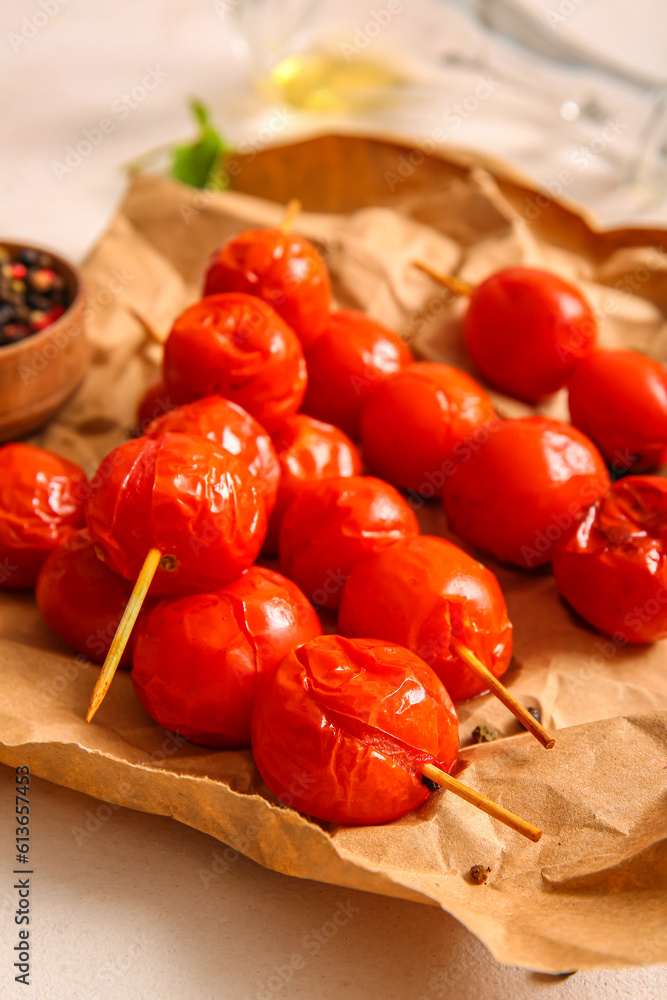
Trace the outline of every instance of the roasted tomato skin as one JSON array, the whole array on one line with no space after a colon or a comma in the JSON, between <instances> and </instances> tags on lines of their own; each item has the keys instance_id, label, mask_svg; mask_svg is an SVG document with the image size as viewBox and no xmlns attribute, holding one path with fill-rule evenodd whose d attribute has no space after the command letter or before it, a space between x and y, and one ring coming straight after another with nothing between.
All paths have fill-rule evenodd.
<instances>
[{"instance_id":1,"label":"roasted tomato skin","mask_svg":"<svg viewBox=\"0 0 667 1000\"><path fill-rule=\"evenodd\" d=\"M501 561L531 569L550 561L554 543L581 518L582 511L608 488L610 481L606 466L597 449L587 437L570 425L540 415L499 422L483 445L469 453L446 483L443 495L445 512L451 529L468 543Z\"/></svg>"},{"instance_id":2,"label":"roasted tomato skin","mask_svg":"<svg viewBox=\"0 0 667 1000\"><path fill-rule=\"evenodd\" d=\"M23 443L9 443L0 447L0 588L19 589L32 587L47 555L73 532L84 526L84 504L88 490L87 480L83 470L76 464L46 450Z\"/></svg>"},{"instance_id":3,"label":"roasted tomato skin","mask_svg":"<svg viewBox=\"0 0 667 1000\"><path fill-rule=\"evenodd\" d=\"M506 672L512 658L512 628L503 594L494 574L454 544L435 536L419 536L395 544L365 557L354 567L344 588L338 623L339 632L348 636L371 636L403 645L422 658L435 671L455 703L460 703L486 690L484 682L466 666L451 648L452 639L456 639L473 652L498 678Z\"/></svg>"},{"instance_id":4,"label":"roasted tomato skin","mask_svg":"<svg viewBox=\"0 0 667 1000\"><path fill-rule=\"evenodd\" d=\"M316 418L339 427L353 439L359 438L361 413L364 400L369 390L376 382L409 364L413 360L411 352L404 340L396 333L359 311L353 310L338 310L330 314L326 328L305 353L308 373L308 387L303 404L303 411Z\"/></svg>"},{"instance_id":5,"label":"roasted tomato skin","mask_svg":"<svg viewBox=\"0 0 667 1000\"><path fill-rule=\"evenodd\" d=\"M360 476L324 480L310 487L293 500L286 512L281 525L279 541L279 555L281 571L294 580L316 605L336 609L339 605L344 583L354 566L364 555L419 533L419 526L414 512L407 502L392 486L377 478Z\"/></svg>"},{"instance_id":6,"label":"roasted tomato skin","mask_svg":"<svg viewBox=\"0 0 667 1000\"><path fill-rule=\"evenodd\" d=\"M563 387L577 362L594 347L597 335L597 325L594 313L582 294L574 285L547 271L522 267L512 267L495 272L472 291L465 319L466 343L474 363L487 381L511 396L533 403Z\"/></svg>"},{"instance_id":7,"label":"roasted tomato skin","mask_svg":"<svg viewBox=\"0 0 667 1000\"><path fill-rule=\"evenodd\" d=\"M211 395L220 395L240 405L271 433L299 409L306 389L307 380L306 367L301 345L293 331L268 304L253 296L239 293L212 295L189 307L176 319L165 345L164 362L164 379L169 395L178 405Z\"/></svg>"},{"instance_id":8,"label":"roasted tomato skin","mask_svg":"<svg viewBox=\"0 0 667 1000\"><path fill-rule=\"evenodd\" d=\"M365 398L361 418L361 433L364 459L371 471L400 488L428 497L441 494L445 479L452 473L457 453L478 434L485 434L484 426L497 420L493 405L485 390L463 371L447 365L428 362L419 362L408 365L369 388Z\"/></svg>"},{"instance_id":9,"label":"roasted tomato skin","mask_svg":"<svg viewBox=\"0 0 667 1000\"><path fill-rule=\"evenodd\" d=\"M254 229L232 237L212 255L205 275L203 292L204 296L227 292L238 292L256 296L268 303L296 333L305 348L324 330L331 304L331 289L327 268L319 252L307 239L294 233L285 233L278 229Z\"/></svg>"},{"instance_id":10,"label":"roasted tomato skin","mask_svg":"<svg viewBox=\"0 0 667 1000\"><path fill-rule=\"evenodd\" d=\"M273 443L277 453L281 469L281 476L275 508L270 518L264 550L267 555L277 552L279 530L285 511L293 499L306 488L314 483L327 478L356 476L362 474L363 466L361 456L351 439L338 428L300 413L286 421L283 427L273 437Z\"/></svg>"},{"instance_id":11,"label":"roasted tomato skin","mask_svg":"<svg viewBox=\"0 0 667 1000\"><path fill-rule=\"evenodd\" d=\"M577 364L568 382L569 404L572 423L595 442L607 462L619 472L643 471L660 466L667 454L667 373L662 365L653 359L633 351L596 349Z\"/></svg>"},{"instance_id":12,"label":"roasted tomato skin","mask_svg":"<svg viewBox=\"0 0 667 1000\"><path fill-rule=\"evenodd\" d=\"M255 561L266 533L266 509L254 486L254 480L244 463L207 440L183 434L167 433L155 439L141 438L123 444L104 459L91 484L91 494L86 505L87 527L107 566L127 579L135 581L150 548L157 547L164 556L174 557L158 569L153 584L155 593L179 593L190 590L209 591L235 579Z\"/></svg>"},{"instance_id":13,"label":"roasted tomato skin","mask_svg":"<svg viewBox=\"0 0 667 1000\"><path fill-rule=\"evenodd\" d=\"M585 620L620 643L650 643L667 637L667 479L655 476L628 476L614 483L606 494L589 507L582 521L555 546L552 561L555 578L560 593Z\"/></svg>"},{"instance_id":14,"label":"roasted tomato skin","mask_svg":"<svg viewBox=\"0 0 667 1000\"><path fill-rule=\"evenodd\" d=\"M159 724L196 742L217 747L241 747L250 745L250 719L257 691L263 675L296 647L320 634L321 627L315 613L297 587L278 573L258 567L253 567L238 580L216 592L161 600L136 628L134 663L132 677L135 690L143 706Z\"/></svg>"},{"instance_id":15,"label":"roasted tomato skin","mask_svg":"<svg viewBox=\"0 0 667 1000\"><path fill-rule=\"evenodd\" d=\"M266 677L257 698L252 721L252 747L258 770L270 790L285 804L324 821L346 824L377 824L395 820L423 803L430 794L420 780L425 763L432 763L449 772L458 752L458 722L454 707L439 679L423 661L402 647L370 639L350 639L331 634L313 640L284 658Z\"/></svg>"},{"instance_id":16,"label":"roasted tomato skin","mask_svg":"<svg viewBox=\"0 0 667 1000\"><path fill-rule=\"evenodd\" d=\"M94 663L103 664L132 590L131 582L111 571L98 557L87 529L82 529L66 538L47 558L40 571L35 588L37 606L44 621L56 635ZM132 635L120 663L121 667L131 667L133 640ZM153 602L150 592L140 614L144 615Z\"/></svg>"},{"instance_id":17,"label":"roasted tomato skin","mask_svg":"<svg viewBox=\"0 0 667 1000\"><path fill-rule=\"evenodd\" d=\"M219 396L210 396L176 408L150 423L145 430L145 437L156 438L167 432L183 433L206 438L230 454L242 460L255 478L254 483L256 490L263 498L269 515L274 508L280 479L280 465L270 437L263 427L240 406Z\"/></svg>"}]
</instances>

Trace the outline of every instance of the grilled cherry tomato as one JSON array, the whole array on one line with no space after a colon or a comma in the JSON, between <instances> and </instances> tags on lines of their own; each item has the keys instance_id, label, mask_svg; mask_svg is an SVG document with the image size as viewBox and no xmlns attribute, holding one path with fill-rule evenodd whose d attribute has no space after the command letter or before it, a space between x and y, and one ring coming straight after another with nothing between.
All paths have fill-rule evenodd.
<instances>
[{"instance_id":1,"label":"grilled cherry tomato","mask_svg":"<svg viewBox=\"0 0 667 1000\"><path fill-rule=\"evenodd\" d=\"M452 639L456 639L470 650L498 677L505 673L512 657L512 629L502 591L494 574L455 545L441 538L430 536L418 536L380 550L360 560L353 569L344 588L338 624L339 631L346 636L369 636L401 644L420 656L437 674L455 703L464 701L486 690L484 682L472 672L451 648Z\"/></svg>"},{"instance_id":2,"label":"grilled cherry tomato","mask_svg":"<svg viewBox=\"0 0 667 1000\"><path fill-rule=\"evenodd\" d=\"M154 578L154 593L213 590L236 578L255 561L266 532L266 509L254 486L254 479L243 462L206 439L168 432L157 439L141 438L127 442L110 453L96 472L86 510L87 527L107 566L132 582L136 579L150 548L158 547L164 559Z\"/></svg>"},{"instance_id":3,"label":"grilled cherry tomato","mask_svg":"<svg viewBox=\"0 0 667 1000\"><path fill-rule=\"evenodd\" d=\"M273 438L281 468L281 476L275 508L271 516L264 548L265 553L271 554L277 551L280 525L285 511L293 499L310 484L327 478L360 475L363 467L361 457L353 442L340 430L332 425L323 423L303 414L298 414L288 420Z\"/></svg>"},{"instance_id":4,"label":"grilled cherry tomato","mask_svg":"<svg viewBox=\"0 0 667 1000\"><path fill-rule=\"evenodd\" d=\"M103 664L132 590L132 584L106 567L98 557L88 531L83 529L66 538L47 558L40 571L35 588L37 605L44 621L56 635L94 663ZM120 662L121 667L130 667L132 656L132 637ZM145 613L151 602L149 597L140 614Z\"/></svg>"},{"instance_id":5,"label":"grilled cherry tomato","mask_svg":"<svg viewBox=\"0 0 667 1000\"><path fill-rule=\"evenodd\" d=\"M412 355L404 340L396 333L368 317L365 313L352 310L339 310L331 314L324 330L306 352L308 386L302 410L316 418L333 424L355 439L360 436L360 421L363 402L370 388L379 380L412 362Z\"/></svg>"},{"instance_id":6,"label":"grilled cherry tomato","mask_svg":"<svg viewBox=\"0 0 667 1000\"><path fill-rule=\"evenodd\" d=\"M667 373L662 365L647 356L630 351L597 349L591 352L576 365L568 383L569 404L572 423L596 443L607 462L620 472L639 471L656 467L664 461L667 453Z\"/></svg>"},{"instance_id":7,"label":"grilled cherry tomato","mask_svg":"<svg viewBox=\"0 0 667 1000\"><path fill-rule=\"evenodd\" d=\"M488 381L511 396L534 403L561 388L577 362L594 347L597 335L597 323L590 305L575 286L555 275L538 269L513 267L497 271L473 290L465 318L465 334L467 347L478 369Z\"/></svg>"},{"instance_id":8,"label":"grilled cherry tomato","mask_svg":"<svg viewBox=\"0 0 667 1000\"><path fill-rule=\"evenodd\" d=\"M500 560L527 568L535 568L550 560L553 546L581 517L582 510L608 489L610 479L602 457L589 439L570 425L540 416L534 416L500 422L486 442L459 464L456 471L447 481L444 491L444 507L451 528L464 540Z\"/></svg>"},{"instance_id":9,"label":"grilled cherry tomato","mask_svg":"<svg viewBox=\"0 0 667 1000\"><path fill-rule=\"evenodd\" d=\"M249 746L251 713L259 683L266 672L296 647L322 633L321 626L313 608L295 585L276 572L253 566L229 586L214 593L194 595L159 602L137 627L133 672L134 688L143 706L160 725L202 744L224 747Z\"/></svg>"},{"instance_id":10,"label":"grilled cherry tomato","mask_svg":"<svg viewBox=\"0 0 667 1000\"><path fill-rule=\"evenodd\" d=\"M228 398L243 407L271 433L299 409L306 389L306 367L301 346L295 334L272 308L258 298L240 292L211 296L186 309L176 320L165 345L164 362L164 377L169 396L177 405L215 394Z\"/></svg>"},{"instance_id":11,"label":"grilled cherry tomato","mask_svg":"<svg viewBox=\"0 0 667 1000\"><path fill-rule=\"evenodd\" d=\"M559 591L578 613L595 627L610 634L618 644L654 642L667 636L667 479L655 476L629 476L614 483L605 495L590 506L580 524L574 528L553 548L553 568Z\"/></svg>"},{"instance_id":12,"label":"grilled cherry tomato","mask_svg":"<svg viewBox=\"0 0 667 1000\"><path fill-rule=\"evenodd\" d=\"M486 425L497 420L492 402L484 390L467 374L455 368L437 363L421 362L409 365L370 388L366 397L361 418L363 455L370 469L398 487L429 497L441 494L445 480L453 472L455 459L468 444L484 438Z\"/></svg>"},{"instance_id":13,"label":"grilled cherry tomato","mask_svg":"<svg viewBox=\"0 0 667 1000\"><path fill-rule=\"evenodd\" d=\"M370 639L349 639L335 635L317 637L283 659L267 676L257 697L252 720L252 749L257 766L266 785L283 803L324 821L349 824L376 824L394 820L420 805L430 794L420 779L425 764L431 763L449 772L458 754L458 722L455 708L437 675L418 657L402 647Z\"/></svg>"},{"instance_id":14,"label":"grilled cherry tomato","mask_svg":"<svg viewBox=\"0 0 667 1000\"><path fill-rule=\"evenodd\" d=\"M344 583L352 569L364 555L420 533L415 513L402 496L386 482L372 477L356 476L324 480L311 486L292 501L283 518L279 538L280 569L298 584L316 605L335 609L339 606Z\"/></svg>"},{"instance_id":15,"label":"grilled cherry tomato","mask_svg":"<svg viewBox=\"0 0 667 1000\"><path fill-rule=\"evenodd\" d=\"M261 425L240 406L219 396L210 396L179 407L153 421L145 430L145 436L155 438L167 432L182 433L204 437L244 461L255 480L255 486L259 495L263 497L269 514L274 508L280 477L280 465L270 437Z\"/></svg>"},{"instance_id":16,"label":"grilled cherry tomato","mask_svg":"<svg viewBox=\"0 0 667 1000\"><path fill-rule=\"evenodd\" d=\"M0 588L16 589L33 587L42 564L50 552L72 533L84 525L83 505L88 491L86 476L79 466L49 451L23 443L10 443L0 447Z\"/></svg>"},{"instance_id":17,"label":"grilled cherry tomato","mask_svg":"<svg viewBox=\"0 0 667 1000\"><path fill-rule=\"evenodd\" d=\"M331 303L331 287L325 263L313 244L301 236L276 229L258 229L246 231L229 239L221 248L213 253L205 275L203 296L226 292L240 292L257 296L269 304L295 332L306 348L325 327Z\"/></svg>"},{"instance_id":18,"label":"grilled cherry tomato","mask_svg":"<svg viewBox=\"0 0 667 1000\"><path fill-rule=\"evenodd\" d=\"M137 410L137 423L141 434L155 420L172 410L177 404L169 398L169 392L163 379L159 379L148 387L140 401Z\"/></svg>"}]
</instances>

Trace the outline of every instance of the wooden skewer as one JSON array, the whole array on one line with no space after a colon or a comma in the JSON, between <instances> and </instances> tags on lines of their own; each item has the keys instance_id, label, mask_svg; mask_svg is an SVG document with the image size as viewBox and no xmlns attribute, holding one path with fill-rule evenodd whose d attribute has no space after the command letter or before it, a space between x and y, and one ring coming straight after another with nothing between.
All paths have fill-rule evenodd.
<instances>
[{"instance_id":1,"label":"wooden skewer","mask_svg":"<svg viewBox=\"0 0 667 1000\"><path fill-rule=\"evenodd\" d=\"M86 717L87 722L91 721L101 704L110 686L154 576L160 564L162 554L158 548L151 548L146 557L116 632L94 688Z\"/></svg>"},{"instance_id":2,"label":"wooden skewer","mask_svg":"<svg viewBox=\"0 0 667 1000\"><path fill-rule=\"evenodd\" d=\"M423 775L430 780L452 792L497 820L533 842L538 842L542 835L542 831L498 804L489 799L432 764L426 764L423 769Z\"/></svg>"},{"instance_id":3,"label":"wooden skewer","mask_svg":"<svg viewBox=\"0 0 667 1000\"><path fill-rule=\"evenodd\" d=\"M413 265L418 269L446 288L456 296L470 296L474 290L473 286L453 276L445 274L441 274L436 271L427 264L420 261L412 261Z\"/></svg>"},{"instance_id":4,"label":"wooden skewer","mask_svg":"<svg viewBox=\"0 0 667 1000\"><path fill-rule=\"evenodd\" d=\"M302 203L297 199L291 199L287 206L284 217L280 225L280 228L283 233L287 233L291 232L295 221L302 209Z\"/></svg>"},{"instance_id":5,"label":"wooden skewer","mask_svg":"<svg viewBox=\"0 0 667 1000\"><path fill-rule=\"evenodd\" d=\"M522 723L529 732L547 749L552 749L556 742L547 731L478 658L471 650L456 639L452 639L451 648L489 687L498 698Z\"/></svg>"}]
</instances>

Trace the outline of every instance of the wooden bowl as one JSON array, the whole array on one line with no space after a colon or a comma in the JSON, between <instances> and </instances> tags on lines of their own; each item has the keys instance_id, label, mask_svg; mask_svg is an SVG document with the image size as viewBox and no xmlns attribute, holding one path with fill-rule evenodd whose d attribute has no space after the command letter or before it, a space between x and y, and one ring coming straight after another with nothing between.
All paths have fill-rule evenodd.
<instances>
[{"instance_id":1,"label":"wooden bowl","mask_svg":"<svg viewBox=\"0 0 667 1000\"><path fill-rule=\"evenodd\" d=\"M12 345L0 346L0 442L23 436L34 430L49 419L71 395L84 377L90 361L91 351L84 332L85 296L81 278L77 269L52 251L30 246L50 255L53 269L64 279L70 295L70 304L62 316L44 330ZM7 247L10 251L26 249L26 245L0 239L0 245Z\"/></svg>"}]
</instances>

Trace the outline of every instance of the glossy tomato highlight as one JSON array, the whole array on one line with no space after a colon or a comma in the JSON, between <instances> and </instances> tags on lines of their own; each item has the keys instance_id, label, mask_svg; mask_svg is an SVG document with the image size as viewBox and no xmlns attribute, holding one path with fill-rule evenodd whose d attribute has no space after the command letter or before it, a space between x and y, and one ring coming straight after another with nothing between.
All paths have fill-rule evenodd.
<instances>
[{"instance_id":1,"label":"glossy tomato highlight","mask_svg":"<svg viewBox=\"0 0 667 1000\"><path fill-rule=\"evenodd\" d=\"M366 395L361 418L363 452L366 463L373 472L400 488L429 497L441 494L446 478L453 473L459 452L478 435L485 435L484 426L497 421L493 405L485 390L463 371L447 365L420 361L407 366L372 386Z\"/></svg>"},{"instance_id":2,"label":"glossy tomato highlight","mask_svg":"<svg viewBox=\"0 0 667 1000\"><path fill-rule=\"evenodd\" d=\"M179 407L160 417L149 424L145 431L146 437L155 438L167 432L183 433L203 437L242 460L254 477L254 485L259 495L263 497L269 515L274 508L280 477L280 465L270 437L261 425L240 406L219 396L210 396Z\"/></svg>"},{"instance_id":3,"label":"glossy tomato highlight","mask_svg":"<svg viewBox=\"0 0 667 1000\"><path fill-rule=\"evenodd\" d=\"M84 526L83 506L88 490L86 476L79 466L49 451L23 443L10 443L0 447L0 588L15 589L33 587L42 564L50 552L75 531Z\"/></svg>"},{"instance_id":4,"label":"glossy tomato highlight","mask_svg":"<svg viewBox=\"0 0 667 1000\"><path fill-rule=\"evenodd\" d=\"M360 422L362 406L370 388L380 380L412 362L412 354L404 340L396 333L359 311L353 310L339 310L330 314L327 324L322 333L306 352L308 387L303 405L303 411L320 420L333 424L355 439L361 434Z\"/></svg>"},{"instance_id":5,"label":"glossy tomato highlight","mask_svg":"<svg viewBox=\"0 0 667 1000\"><path fill-rule=\"evenodd\" d=\"M377 478L359 476L324 480L313 485L294 499L283 517L279 539L279 558L282 572L295 581L315 605L334 609L339 606L344 583L352 569L364 555L419 534L419 526L413 510L401 495L389 484Z\"/></svg>"},{"instance_id":6,"label":"glossy tomato highlight","mask_svg":"<svg viewBox=\"0 0 667 1000\"><path fill-rule=\"evenodd\" d=\"M663 462L667 453L667 373L661 364L649 357L632 351L598 349L591 352L576 365L568 383L569 405L572 423L591 438L596 443L608 464L618 472L639 471L654 468Z\"/></svg>"},{"instance_id":7,"label":"glossy tomato highlight","mask_svg":"<svg viewBox=\"0 0 667 1000\"><path fill-rule=\"evenodd\" d=\"M500 422L482 446L471 452L447 481L443 494L445 511L451 528L464 540L501 561L532 569L550 561L553 546L581 517L583 509L609 488L609 475L601 455L589 439L570 425L540 415Z\"/></svg>"},{"instance_id":8,"label":"glossy tomato highlight","mask_svg":"<svg viewBox=\"0 0 667 1000\"><path fill-rule=\"evenodd\" d=\"M518 399L534 402L562 388L576 363L594 347L597 335L597 323L592 309L580 291L572 284L549 272L525 267L511 267L495 272L472 291L465 319L465 334L467 347L476 366L488 382Z\"/></svg>"},{"instance_id":9,"label":"glossy tomato highlight","mask_svg":"<svg viewBox=\"0 0 667 1000\"><path fill-rule=\"evenodd\" d=\"M485 691L486 685L451 649L452 640L456 639L472 651L496 677L502 676L509 666L512 655L512 628L503 594L494 574L454 544L435 536L418 536L378 551L360 560L351 572L343 592L338 627L342 634L352 637L368 636L403 645L422 658L435 671L456 704Z\"/></svg>"},{"instance_id":10,"label":"glossy tomato highlight","mask_svg":"<svg viewBox=\"0 0 667 1000\"><path fill-rule=\"evenodd\" d=\"M283 516L291 501L305 489L316 482L329 478L356 476L362 474L363 464L359 452L349 437L336 427L319 421L304 414L298 414L290 418L273 438L281 469L281 476L275 508L270 518L264 550L266 554L276 553L278 545L278 535Z\"/></svg>"},{"instance_id":11,"label":"glossy tomato highlight","mask_svg":"<svg viewBox=\"0 0 667 1000\"><path fill-rule=\"evenodd\" d=\"M107 456L96 473L86 508L88 530L109 568L134 582L151 547L158 547L164 558L153 582L154 593L177 593L187 590L204 591L214 589L236 578L255 561L266 532L266 506L258 495L246 464L205 439L171 432L156 439L142 438L126 442Z\"/></svg>"},{"instance_id":12,"label":"glossy tomato highlight","mask_svg":"<svg viewBox=\"0 0 667 1000\"><path fill-rule=\"evenodd\" d=\"M306 389L306 367L301 346L294 332L271 307L258 298L240 292L209 296L185 310L176 320L165 345L164 362L164 378L169 394L177 404L187 403L205 396L220 395L240 405L271 433L299 409Z\"/></svg>"},{"instance_id":13,"label":"glossy tomato highlight","mask_svg":"<svg viewBox=\"0 0 667 1000\"><path fill-rule=\"evenodd\" d=\"M612 636L617 644L653 642L667 637L667 480L656 476L629 476L614 483L606 494L589 507L582 521L554 547L552 564L559 591L579 614L595 627Z\"/></svg>"},{"instance_id":14,"label":"glossy tomato highlight","mask_svg":"<svg viewBox=\"0 0 667 1000\"><path fill-rule=\"evenodd\" d=\"M333 635L316 638L283 659L267 676L257 697L252 720L252 748L259 772L270 790L285 804L324 821L348 824L378 824L396 819L423 803L430 794L420 778L427 762L449 772L458 752L458 722L456 712L441 682L421 659L400 646L369 639L350 639Z\"/></svg>"},{"instance_id":15,"label":"glossy tomato highlight","mask_svg":"<svg viewBox=\"0 0 667 1000\"><path fill-rule=\"evenodd\" d=\"M326 266L318 251L307 239L294 233L268 228L249 230L230 238L221 248L213 253L205 275L203 294L207 296L227 292L239 292L256 296L268 303L294 331L305 348L321 333L326 323L331 303L331 286Z\"/></svg>"},{"instance_id":16,"label":"glossy tomato highlight","mask_svg":"<svg viewBox=\"0 0 667 1000\"><path fill-rule=\"evenodd\" d=\"M253 567L238 580L217 592L161 601L137 626L132 678L137 696L150 715L162 726L202 744L223 747L242 747L250 744L250 719L258 687L263 675L296 647L320 634L321 629L317 615L297 587L279 574L259 567Z\"/></svg>"}]
</instances>

